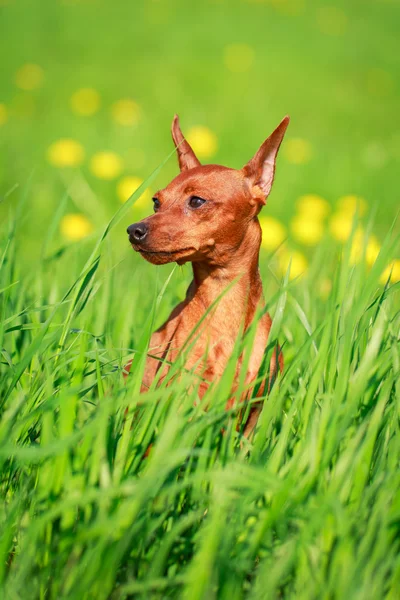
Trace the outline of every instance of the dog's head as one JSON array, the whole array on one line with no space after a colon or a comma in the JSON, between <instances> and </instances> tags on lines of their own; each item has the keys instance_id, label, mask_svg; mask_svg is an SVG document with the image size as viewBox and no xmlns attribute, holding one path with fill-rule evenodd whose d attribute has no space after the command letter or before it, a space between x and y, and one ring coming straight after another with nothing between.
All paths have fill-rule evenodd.
<instances>
[{"instance_id":1,"label":"dog's head","mask_svg":"<svg viewBox=\"0 0 400 600\"><path fill-rule=\"evenodd\" d=\"M285 117L276 129L265 141L251 160L242 169L237 170L217 165L201 165L194 152L180 130L178 117L176 115L172 124L172 135L176 148L181 172L168 186L156 193L153 199L155 213L139 222L128 227L129 240L133 248L153 264L163 264L171 262L182 264L186 262L205 261L216 264L224 264L225 259L239 247L251 223L257 220L257 216L270 192L274 177L276 158L281 143L289 122L289 117Z\"/></svg>"}]
</instances>

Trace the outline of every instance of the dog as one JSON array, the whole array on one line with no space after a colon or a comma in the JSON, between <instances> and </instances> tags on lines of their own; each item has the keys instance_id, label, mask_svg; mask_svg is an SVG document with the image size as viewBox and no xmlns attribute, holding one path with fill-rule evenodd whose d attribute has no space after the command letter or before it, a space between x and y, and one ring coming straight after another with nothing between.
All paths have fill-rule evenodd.
<instances>
[{"instance_id":1,"label":"dog","mask_svg":"<svg viewBox=\"0 0 400 600\"><path fill-rule=\"evenodd\" d=\"M212 381L222 376L238 336L247 330L259 309L264 306L263 291L258 265L262 234L258 216L270 193L274 178L277 155L289 122L289 116L285 117L248 163L240 170L218 165L201 165L192 148L181 132L179 119L176 114L172 123L172 136L177 152L180 174L153 196L154 214L128 227L127 232L133 249L155 266L175 262L181 265L192 262L193 278L184 300L176 306L166 322L152 335L141 390L147 390L156 376L164 378L197 324L201 322L197 336L186 361L185 368L194 370L202 376L199 392L200 399ZM258 323L253 348L246 375L246 383L250 385L257 378L267 344L272 321L269 314L264 311ZM284 365L281 350L273 354L267 378L258 389L257 396L263 395ZM248 437L255 426L262 406L258 403L252 407L243 434ZM205 313L213 304L213 310L204 318ZM234 400L227 402L227 408L232 407ZM131 363L125 368L129 372Z\"/></svg>"}]
</instances>

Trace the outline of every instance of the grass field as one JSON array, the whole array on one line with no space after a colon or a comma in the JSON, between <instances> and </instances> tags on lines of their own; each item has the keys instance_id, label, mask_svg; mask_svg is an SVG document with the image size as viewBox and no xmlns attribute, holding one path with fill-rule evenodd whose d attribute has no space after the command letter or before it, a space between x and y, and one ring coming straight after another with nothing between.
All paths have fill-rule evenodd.
<instances>
[{"instance_id":1,"label":"grass field","mask_svg":"<svg viewBox=\"0 0 400 600\"><path fill-rule=\"evenodd\" d=\"M176 0L107 3L101 0L40 2L40 11L29 1L0 0L0 49L5 60L0 86L0 441L1 478L0 597L12 600L155 598L222 599L398 599L400 592L400 255L397 184L400 158L397 113L400 80L397 47L399 11L398 2L207 1L191 4ZM279 157L275 187L261 217L263 236L260 266L268 308L275 320L267 353L271 353L277 339L283 346L286 369L266 401L254 438L245 441L237 424L239 408L224 410L238 356L250 352L252 330L237 346L222 380L211 387L202 403L196 402L198 379L178 362L170 372L181 376L141 395L139 390L149 336L184 295L190 279L190 266L150 266L127 245L125 227L151 210L151 193L178 173L168 131L174 111L180 113L183 129L204 161L241 167L287 112L293 117ZM132 375L124 383L122 369L134 357Z\"/></svg>"},{"instance_id":2,"label":"grass field","mask_svg":"<svg viewBox=\"0 0 400 600\"><path fill-rule=\"evenodd\" d=\"M172 267L167 280L140 262L134 271L114 262L107 238L135 198L122 207L82 267L67 284L60 275L75 256L46 255L51 239L44 239L42 257L35 271L20 278L20 249L14 235L30 195L28 191L17 206L17 220L11 222L2 251L1 282L2 397L1 444L3 505L2 509L1 568L4 598L242 597L360 598L397 597L400 583L399 526L399 387L400 359L399 336L399 284L378 284L398 239L388 236L371 270L364 260L352 265L352 239L327 261L331 247L319 248L306 279L267 284L268 305L275 317L271 341L285 338L286 371L266 402L254 440L249 444L236 430L237 408L225 412L238 355L250 348L251 335L238 345L223 379L209 390L202 405L196 403L197 378L190 373L139 396L141 374L150 330L175 301L186 275ZM317 294L322 266L334 281L327 300ZM133 353L135 366L126 386L122 381L122 366ZM154 444L149 457L143 456L150 442Z\"/></svg>"}]
</instances>

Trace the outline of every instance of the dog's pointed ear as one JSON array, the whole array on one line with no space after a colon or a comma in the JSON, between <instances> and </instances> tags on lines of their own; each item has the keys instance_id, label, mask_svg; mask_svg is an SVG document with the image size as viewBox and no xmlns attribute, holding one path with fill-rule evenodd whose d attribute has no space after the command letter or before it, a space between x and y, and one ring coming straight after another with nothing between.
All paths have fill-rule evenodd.
<instances>
[{"instance_id":1,"label":"dog's pointed ear","mask_svg":"<svg viewBox=\"0 0 400 600\"><path fill-rule=\"evenodd\" d=\"M287 115L270 136L266 139L252 159L247 163L243 169L246 176L250 181L251 186L257 186L261 190L263 197L263 203L265 203L265 199L270 193L274 178L276 161L277 154L287 128L290 120Z\"/></svg>"},{"instance_id":2,"label":"dog's pointed ear","mask_svg":"<svg viewBox=\"0 0 400 600\"><path fill-rule=\"evenodd\" d=\"M177 152L178 159L179 165L181 172L201 165L190 145L184 137L181 131L179 123L179 119L178 115L175 115L172 124L171 130L172 136Z\"/></svg>"}]
</instances>

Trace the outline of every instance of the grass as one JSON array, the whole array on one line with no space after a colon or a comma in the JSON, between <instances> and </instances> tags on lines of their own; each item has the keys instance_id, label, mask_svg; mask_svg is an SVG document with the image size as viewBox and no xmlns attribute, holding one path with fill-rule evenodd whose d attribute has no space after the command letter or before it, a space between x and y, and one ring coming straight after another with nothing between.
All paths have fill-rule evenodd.
<instances>
[{"instance_id":1,"label":"grass","mask_svg":"<svg viewBox=\"0 0 400 600\"><path fill-rule=\"evenodd\" d=\"M188 281L188 272L171 267L149 268L135 257L116 262L108 236L115 225L119 233L133 198L115 215L98 241L50 251L60 214L51 223L35 273L24 271L17 231L24 226L31 191L27 187L2 233L0 284L1 411L0 432L2 534L0 544L0 579L3 598L191 598L397 598L400 584L399 524L400 520L399 421L400 405L399 284L379 284L380 275L395 253L399 238L389 233L371 271L364 263L350 264L351 238L341 253L329 241L316 252L307 276L297 281L274 281L264 253L261 262L269 309L275 317L269 353L276 339L284 341L285 371L267 399L253 440L243 440L236 426L240 407L224 411L238 354L249 355L252 335L238 342L223 379L211 387L202 403L196 402L197 378L175 365L181 376L140 395L140 379L151 329L165 316ZM322 299L317 292L322 268L334 281L329 297ZM123 365L133 356L133 371L126 384L123 380Z\"/></svg>"},{"instance_id":2,"label":"grass","mask_svg":"<svg viewBox=\"0 0 400 600\"><path fill-rule=\"evenodd\" d=\"M399 282L381 280L386 267L399 257L398 197L398 135L395 130L399 106L398 5L393 2L207 0L202 2L122 0L112 5L106 0L42 0L39 8L27 0L0 0L0 48L3 59L0 87L0 442L1 478L0 597L10 600L161 598L220 599L309 598L343 599L398 598L400 589ZM135 203L138 193L121 207L118 189L127 175L143 179L172 150L169 128L173 113L179 112L184 133L198 125L209 127L218 144L203 160L240 168L287 112L292 120L279 159L276 181L264 215L274 217L289 239L286 247L304 255L289 278L276 256L262 249L260 265L268 308L275 320L265 362L277 339L284 347L285 371L267 399L253 439L243 441L238 421L239 407L224 411L238 355L249 355L253 331L238 342L223 379L210 389L202 404L195 401L199 381L178 362L171 372L180 376L140 396L140 384L149 337L185 293L190 277L190 267L152 267L126 245L125 227L149 212ZM298 197L309 194L320 194L335 212L320 223L325 235L320 243L294 235ZM364 198L369 222L342 246L325 234L337 215L350 221L337 200L348 195ZM49 162L48 148L63 138L74 139L83 155L72 168L58 168ZM93 171L92 158L100 151L114 152L123 170L108 181ZM81 116L70 104L75 91L90 87L98 94L99 104L91 116ZM79 214L93 234L73 244L60 226L63 217ZM125 126L112 115L117 101L127 98L137 103L139 119ZM152 193L176 175L176 161L168 161L145 182ZM372 247L381 249L374 264L361 242L364 230L377 236ZM123 366L134 357L132 375L124 382ZM39 79L26 81L26 66L33 64ZM316 217L311 209L303 226ZM308 263L305 275L292 279Z\"/></svg>"}]
</instances>

